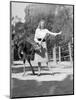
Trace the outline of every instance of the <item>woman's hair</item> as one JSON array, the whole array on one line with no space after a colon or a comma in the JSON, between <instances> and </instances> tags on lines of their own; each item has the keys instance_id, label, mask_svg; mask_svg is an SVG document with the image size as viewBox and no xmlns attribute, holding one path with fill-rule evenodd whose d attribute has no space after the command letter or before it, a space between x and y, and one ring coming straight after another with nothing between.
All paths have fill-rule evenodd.
<instances>
[{"instance_id":1,"label":"woman's hair","mask_svg":"<svg viewBox=\"0 0 76 100\"><path fill-rule=\"evenodd\" d=\"M43 18L39 23L37 28L41 29L41 22L44 22L44 29L45 27L45 20Z\"/></svg>"}]
</instances>

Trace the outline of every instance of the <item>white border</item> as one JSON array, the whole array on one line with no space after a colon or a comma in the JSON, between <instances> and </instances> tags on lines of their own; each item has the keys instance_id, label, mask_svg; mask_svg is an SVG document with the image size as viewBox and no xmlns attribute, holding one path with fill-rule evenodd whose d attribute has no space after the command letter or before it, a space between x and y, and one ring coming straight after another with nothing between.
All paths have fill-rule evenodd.
<instances>
[{"instance_id":1,"label":"white border","mask_svg":"<svg viewBox=\"0 0 76 100\"><path fill-rule=\"evenodd\" d=\"M9 75L10 65L10 57L9 59L10 55L9 56L10 49L9 49L10 47L10 34L9 36L10 32L10 16L9 18L10 14L9 12L10 8L9 9L10 5L9 1L11 0L1 0L0 3L0 98L1 100L5 100L9 99L9 85L10 87L9 81L9 77L10 73ZM38 1L34 0L24 0L22 1L31 2L39 2L48 3L52 3L67 4L72 4L76 5L76 4L75 0L36 0ZM71 99L75 100L76 95L75 97L75 95L71 96L60 96L46 97L30 98L26 98L26 100L28 99L29 100L44 100L48 99L49 100L51 99L56 100L62 100L60 99L64 100L64 99L68 100L66 99L73 100ZM75 6L75 10L76 12L76 8ZM76 41L76 37L74 37L75 39ZM75 16L73 17L76 17L76 13ZM17 0L20 1L22 0ZM76 50L76 45L75 48ZM76 32L76 29L75 30ZM74 33L75 35L75 32Z\"/></svg>"}]
</instances>

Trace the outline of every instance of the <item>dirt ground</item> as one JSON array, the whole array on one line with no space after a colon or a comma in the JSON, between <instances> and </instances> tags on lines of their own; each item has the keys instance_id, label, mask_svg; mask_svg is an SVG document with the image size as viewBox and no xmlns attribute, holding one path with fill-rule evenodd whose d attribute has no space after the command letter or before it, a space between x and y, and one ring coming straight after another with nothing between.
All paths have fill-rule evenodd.
<instances>
[{"instance_id":1,"label":"dirt ground","mask_svg":"<svg viewBox=\"0 0 76 100\"><path fill-rule=\"evenodd\" d=\"M15 67L12 71L11 79L12 77L11 82L11 95L12 93L11 97L13 98L14 97L26 97L41 96L47 96L62 95L67 95L72 94L70 95L74 94L73 77L73 66L70 66L66 65L68 66L56 67L59 65L52 67L51 66L50 72L47 68L43 67L41 71L41 75L39 77L37 74L37 69L36 71L36 75L33 75L31 71L26 70L26 74L27 75L23 76L23 69L19 67L18 69L16 68Z\"/></svg>"}]
</instances>

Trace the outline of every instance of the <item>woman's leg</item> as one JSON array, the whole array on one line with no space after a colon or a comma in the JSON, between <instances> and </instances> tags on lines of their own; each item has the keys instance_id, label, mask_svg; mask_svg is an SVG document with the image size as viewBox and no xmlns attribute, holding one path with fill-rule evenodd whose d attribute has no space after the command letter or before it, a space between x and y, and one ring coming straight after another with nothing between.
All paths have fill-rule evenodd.
<instances>
[{"instance_id":1,"label":"woman's leg","mask_svg":"<svg viewBox=\"0 0 76 100\"><path fill-rule=\"evenodd\" d=\"M25 76L26 75L25 68L26 59L23 59L23 66L24 64L23 71L23 76Z\"/></svg>"},{"instance_id":2,"label":"woman's leg","mask_svg":"<svg viewBox=\"0 0 76 100\"><path fill-rule=\"evenodd\" d=\"M47 46L46 48L46 52L45 53L46 59L46 63L49 70L50 70L49 62L48 55Z\"/></svg>"},{"instance_id":3,"label":"woman's leg","mask_svg":"<svg viewBox=\"0 0 76 100\"><path fill-rule=\"evenodd\" d=\"M40 75L40 70L41 72L40 68L41 66L41 62L38 62L38 75Z\"/></svg>"}]
</instances>

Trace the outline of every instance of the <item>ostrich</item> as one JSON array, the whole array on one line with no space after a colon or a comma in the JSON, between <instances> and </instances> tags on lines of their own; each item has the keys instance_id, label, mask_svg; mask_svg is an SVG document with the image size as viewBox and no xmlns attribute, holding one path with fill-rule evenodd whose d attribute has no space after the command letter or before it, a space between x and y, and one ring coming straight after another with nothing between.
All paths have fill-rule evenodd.
<instances>
[{"instance_id":1,"label":"ostrich","mask_svg":"<svg viewBox=\"0 0 76 100\"><path fill-rule=\"evenodd\" d=\"M24 66L23 71L24 72L23 75L24 77L25 73L25 67L26 59L30 65L33 75L35 75L35 72L31 63L31 60L34 60L35 53L37 53L43 57L45 55L41 53L43 52L40 52L40 48L43 48L40 46L32 40L29 38L22 37L19 42L18 45L18 53L20 59L21 57L20 55L22 51L23 53L23 54L22 58Z\"/></svg>"}]
</instances>

